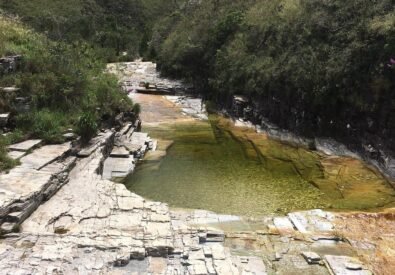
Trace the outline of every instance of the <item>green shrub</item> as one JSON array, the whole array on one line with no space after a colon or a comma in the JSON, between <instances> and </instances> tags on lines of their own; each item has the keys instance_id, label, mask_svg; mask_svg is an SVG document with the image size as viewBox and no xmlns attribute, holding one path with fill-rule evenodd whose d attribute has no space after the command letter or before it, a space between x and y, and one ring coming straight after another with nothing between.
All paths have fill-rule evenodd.
<instances>
[{"instance_id":1,"label":"green shrub","mask_svg":"<svg viewBox=\"0 0 395 275\"><path fill-rule=\"evenodd\" d=\"M64 131L68 125L68 115L64 113L51 111L47 109L43 109L45 110L37 111L32 113L20 115L17 118L17 124L19 128L25 132L30 134L32 137L42 139L48 143L59 143L64 141L62 135Z\"/></svg>"},{"instance_id":2,"label":"green shrub","mask_svg":"<svg viewBox=\"0 0 395 275\"><path fill-rule=\"evenodd\" d=\"M0 137L0 172L2 171L6 171L14 167L18 162L8 157L7 152L6 146L10 145L9 144L8 139L4 137Z\"/></svg>"},{"instance_id":3,"label":"green shrub","mask_svg":"<svg viewBox=\"0 0 395 275\"><path fill-rule=\"evenodd\" d=\"M55 42L29 29L16 20L12 20L0 14L0 56L10 53L15 53L23 55L23 61L18 71L13 74L0 76L0 87L15 85L21 88L22 96L31 98L31 111L16 117L16 125L22 136L44 139L47 143L55 143L64 141L62 135L67 128L79 127L82 136L89 138L91 132L95 133L97 128L96 119L105 115L114 116L121 111L131 111L133 104L126 94L122 93L115 76L104 73L105 65L104 61L98 57L97 51L88 44L80 41L68 44L61 42ZM98 114L88 115L85 110L98 110ZM7 105L0 102L0 107ZM77 117L82 113L81 120Z\"/></svg>"},{"instance_id":4,"label":"green shrub","mask_svg":"<svg viewBox=\"0 0 395 275\"><path fill-rule=\"evenodd\" d=\"M97 118L94 112L90 111L85 111L80 117L77 124L77 132L81 137L81 141L84 143L88 143L90 139L94 137L96 135L98 128Z\"/></svg>"},{"instance_id":5,"label":"green shrub","mask_svg":"<svg viewBox=\"0 0 395 275\"><path fill-rule=\"evenodd\" d=\"M134 103L133 110L133 111L136 116L140 116L139 115L141 112L141 105L137 103L135 105Z\"/></svg>"}]
</instances>

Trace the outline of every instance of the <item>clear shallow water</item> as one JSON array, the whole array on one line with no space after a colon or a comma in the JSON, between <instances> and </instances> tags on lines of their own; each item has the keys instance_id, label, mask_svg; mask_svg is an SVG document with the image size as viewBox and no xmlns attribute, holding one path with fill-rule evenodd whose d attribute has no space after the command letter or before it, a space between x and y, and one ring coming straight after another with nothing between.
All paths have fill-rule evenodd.
<instances>
[{"instance_id":1,"label":"clear shallow water","mask_svg":"<svg viewBox=\"0 0 395 275\"><path fill-rule=\"evenodd\" d=\"M339 179L338 171L343 164L321 162L320 157L315 153L268 140L250 130L231 127L227 120L212 116L209 122L191 121L159 124L143 128L151 137L159 139L159 146L170 140L175 142L167 151L167 155L158 161L150 157L138 166L135 172L126 182L127 187L134 192L149 199L168 203L174 207L205 209L221 213L254 216L278 212L282 213L296 210L318 208L351 209L367 209L382 206L394 201L394 190L379 175L367 168L358 166L358 171L349 171ZM359 180L358 176L365 180L364 184ZM331 176L337 173L336 180Z\"/></svg>"}]
</instances>

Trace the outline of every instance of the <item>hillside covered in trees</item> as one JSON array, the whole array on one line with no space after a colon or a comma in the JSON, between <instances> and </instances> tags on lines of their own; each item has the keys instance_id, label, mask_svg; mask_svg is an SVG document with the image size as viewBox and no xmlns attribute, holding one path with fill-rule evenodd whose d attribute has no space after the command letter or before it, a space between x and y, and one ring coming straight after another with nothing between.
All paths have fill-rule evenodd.
<instances>
[{"instance_id":1,"label":"hillside covered in trees","mask_svg":"<svg viewBox=\"0 0 395 275\"><path fill-rule=\"evenodd\" d=\"M149 0L73 0L69 1L51 0L0 0L0 8L8 15L15 16L23 23L29 34L38 37L35 41L46 41L32 55L45 65L40 69L52 71L39 78L20 73L15 77L1 77L1 85L23 85L25 91L41 94L37 102L37 108L44 109L54 102L62 105L80 101L79 97L95 89L80 88L80 76L76 77L76 67L83 68L84 83L90 83L92 76L87 77L85 72L99 72L106 62L130 60L140 56L157 62L164 75L186 79L192 82L199 93L220 108L230 108L234 94L248 97L254 111L251 119L258 124L265 118L281 127L308 137L319 136L332 137L351 146L372 145L374 153L383 150L387 152L394 151L395 121L395 0L368 1L360 0L343 1L335 0L213 0L191 1L177 0L171 1ZM9 50L3 45L1 54L31 52L31 47L25 46L31 41L21 43L22 47ZM53 74L51 66L56 66L68 80L48 81ZM15 37L3 37L2 45L9 43ZM59 91L69 92L67 99ZM111 80L112 86L115 90L115 81ZM22 27L21 23L12 23ZM27 70L33 70L31 65Z\"/></svg>"},{"instance_id":2,"label":"hillside covered in trees","mask_svg":"<svg viewBox=\"0 0 395 275\"><path fill-rule=\"evenodd\" d=\"M255 111L254 120L259 123L262 116L282 127L307 136L316 135L334 137L349 144L361 143L394 150L395 124L395 0L368 1L360 0L343 1L333 0L267 0L220 1L208 0L190 4L159 21L154 28L149 53L151 58L156 58L163 73L171 76L191 79L206 97L223 107L229 107L233 95L244 95L250 99Z\"/></svg>"},{"instance_id":3,"label":"hillside covered in trees","mask_svg":"<svg viewBox=\"0 0 395 275\"><path fill-rule=\"evenodd\" d=\"M99 126L98 121L103 116L112 117L121 111L133 109L133 104L127 96L121 93L116 77L103 73L105 66L104 60L97 59L95 51L88 44L81 42L71 44L51 40L44 35L36 32L16 20L0 14L0 56L9 56L20 55L21 59L15 71L11 72L0 70L0 87L10 87L6 89L0 89L0 108L2 112L11 113L12 117L7 126L12 128L12 132L0 137L0 170L6 169L12 166L13 162L6 157L5 145L29 138L40 138L50 143L64 141L63 135L68 128L72 128L79 133L83 133L85 128L89 128L93 136ZM23 100L23 110L15 111L16 100ZM7 90L17 90L17 95Z\"/></svg>"},{"instance_id":4,"label":"hillside covered in trees","mask_svg":"<svg viewBox=\"0 0 395 275\"><path fill-rule=\"evenodd\" d=\"M152 25L156 19L161 16L169 14L173 10L179 7L176 1L144 0L72 0L68 1L54 0L34 0L30 1L18 0L0 0L0 7L10 14L16 15L24 22L38 31L46 34L48 38L58 41L63 41L68 43L82 40L94 46L97 55L105 58L109 61L113 61L120 60L121 55L124 60L132 59L139 54L140 47L144 50L141 43L142 41L144 46L150 37ZM123 56L122 52L127 52L128 56Z\"/></svg>"}]
</instances>

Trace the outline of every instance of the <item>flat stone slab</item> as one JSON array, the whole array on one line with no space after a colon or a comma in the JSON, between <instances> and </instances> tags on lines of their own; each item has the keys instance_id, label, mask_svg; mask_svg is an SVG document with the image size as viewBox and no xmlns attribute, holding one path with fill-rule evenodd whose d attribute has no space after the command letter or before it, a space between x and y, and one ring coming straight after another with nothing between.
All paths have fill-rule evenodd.
<instances>
[{"instance_id":1,"label":"flat stone slab","mask_svg":"<svg viewBox=\"0 0 395 275\"><path fill-rule=\"evenodd\" d=\"M27 152L19 151L10 151L9 153L8 151L8 156L13 159L16 160L21 158L26 155Z\"/></svg>"},{"instance_id":2,"label":"flat stone slab","mask_svg":"<svg viewBox=\"0 0 395 275\"><path fill-rule=\"evenodd\" d=\"M51 199L37 209L21 226L21 232L15 238L11 236L0 243L0 268L2 272L15 274L24 272L37 273L59 272L65 274L108 274L114 274L122 268L134 264L133 259L143 259L148 256L163 257L167 263L166 256L173 246L173 233L171 229L170 214L167 205L161 203L149 202L127 190L124 185L105 180L97 172L103 159L103 145L93 152L89 157L78 159L76 165L69 174L69 182L62 187ZM146 274L148 266L144 265L138 270L139 274ZM134 158L119 158L114 161L129 161ZM27 245L17 246L19 242Z\"/></svg>"},{"instance_id":3,"label":"flat stone slab","mask_svg":"<svg viewBox=\"0 0 395 275\"><path fill-rule=\"evenodd\" d=\"M135 166L134 164L134 160L133 156L128 157L130 158L118 158L110 157L105 160L103 168L103 176L102 174L103 179L111 180L112 179L122 179L126 177L133 171Z\"/></svg>"},{"instance_id":4,"label":"flat stone slab","mask_svg":"<svg viewBox=\"0 0 395 275\"><path fill-rule=\"evenodd\" d=\"M318 209L314 210L306 211L290 213L289 212L288 217L292 222L299 232L304 233L310 233L329 232L333 231L334 225L333 227L332 220L334 219L334 215L328 212Z\"/></svg>"},{"instance_id":5,"label":"flat stone slab","mask_svg":"<svg viewBox=\"0 0 395 275\"><path fill-rule=\"evenodd\" d=\"M326 261L333 274L338 275L370 275L374 274L365 267L363 265L358 259L352 257L344 256L340 256L326 255L325 258Z\"/></svg>"},{"instance_id":6,"label":"flat stone slab","mask_svg":"<svg viewBox=\"0 0 395 275\"><path fill-rule=\"evenodd\" d=\"M89 145L79 151L77 155L79 157L84 158L88 157L94 152L109 139L113 136L114 133L112 131L108 131L98 135L98 136L92 139L89 143Z\"/></svg>"},{"instance_id":7,"label":"flat stone slab","mask_svg":"<svg viewBox=\"0 0 395 275\"><path fill-rule=\"evenodd\" d=\"M10 145L8 148L10 150L20 151L25 152L30 150L38 146L42 143L42 140L38 139L33 139L35 140L27 140L20 143Z\"/></svg>"},{"instance_id":8,"label":"flat stone slab","mask_svg":"<svg viewBox=\"0 0 395 275\"><path fill-rule=\"evenodd\" d=\"M261 258L257 257L238 257L239 263L237 265L242 267L244 273L241 274L244 274L267 275L266 267Z\"/></svg>"},{"instance_id":9,"label":"flat stone slab","mask_svg":"<svg viewBox=\"0 0 395 275\"><path fill-rule=\"evenodd\" d=\"M139 151L143 151L144 146L147 149L146 142L150 141L147 133L137 132L133 132L133 133L130 138L127 139L122 141L122 145L132 154L133 154Z\"/></svg>"},{"instance_id":10,"label":"flat stone slab","mask_svg":"<svg viewBox=\"0 0 395 275\"><path fill-rule=\"evenodd\" d=\"M131 137L131 142L133 145L144 146L146 142L148 139L148 134L146 133L138 132L134 132L132 136Z\"/></svg>"},{"instance_id":11,"label":"flat stone slab","mask_svg":"<svg viewBox=\"0 0 395 275\"><path fill-rule=\"evenodd\" d=\"M130 156L130 154L128 150L124 147L114 147L110 154L110 157L119 158L129 158Z\"/></svg>"},{"instance_id":12,"label":"flat stone slab","mask_svg":"<svg viewBox=\"0 0 395 275\"><path fill-rule=\"evenodd\" d=\"M70 157L60 162L54 162L45 167L41 170L37 170L28 165L26 166L23 164L12 169L9 173L0 175L0 222L3 233L9 233L13 227L18 228L16 227L32 214L43 201L49 199L56 191L60 189L67 180L67 171L74 165L75 157ZM13 225L8 225L5 221L12 223Z\"/></svg>"},{"instance_id":13,"label":"flat stone slab","mask_svg":"<svg viewBox=\"0 0 395 275\"><path fill-rule=\"evenodd\" d=\"M39 170L50 163L63 156L67 152L71 149L71 142L58 145L50 145L44 146L34 151L30 154L20 159L22 166L31 168Z\"/></svg>"},{"instance_id":14,"label":"flat stone slab","mask_svg":"<svg viewBox=\"0 0 395 275\"><path fill-rule=\"evenodd\" d=\"M290 220L286 217L275 217L273 220L274 225L280 234L283 234L295 232L294 227Z\"/></svg>"},{"instance_id":15,"label":"flat stone slab","mask_svg":"<svg viewBox=\"0 0 395 275\"><path fill-rule=\"evenodd\" d=\"M17 169L12 169L8 174L0 175L0 216L4 215L7 207L16 201L26 199L27 197L34 196L35 193L43 189L45 185L47 185L52 175L45 172L37 171L26 168L19 168Z\"/></svg>"}]
</instances>

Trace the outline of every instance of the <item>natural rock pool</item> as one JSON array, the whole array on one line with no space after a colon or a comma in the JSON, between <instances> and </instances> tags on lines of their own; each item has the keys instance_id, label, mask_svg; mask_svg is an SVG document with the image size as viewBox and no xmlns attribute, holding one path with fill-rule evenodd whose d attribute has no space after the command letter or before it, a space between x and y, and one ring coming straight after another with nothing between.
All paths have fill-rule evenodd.
<instances>
[{"instance_id":1,"label":"natural rock pool","mask_svg":"<svg viewBox=\"0 0 395 275\"><path fill-rule=\"evenodd\" d=\"M195 120L182 115L180 109L160 96L144 95L135 94L133 99L143 105L143 130L159 141L158 151L151 154L137 168L135 172L126 182L127 187L134 192L152 200L166 202L173 207L205 209L221 213L254 216L278 212L283 213L302 209L325 208L344 210L371 209L391 205L395 200L395 191L379 173L358 160L342 157L325 156L314 151L294 147L269 139L263 134L257 134L253 129L236 127L230 120L212 114L207 121Z\"/></svg>"}]
</instances>

